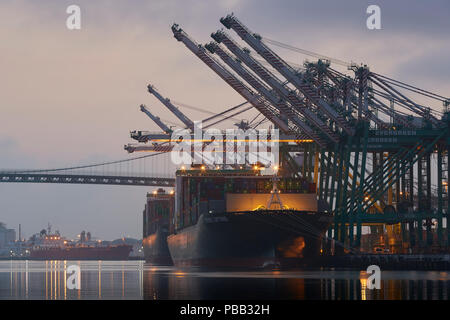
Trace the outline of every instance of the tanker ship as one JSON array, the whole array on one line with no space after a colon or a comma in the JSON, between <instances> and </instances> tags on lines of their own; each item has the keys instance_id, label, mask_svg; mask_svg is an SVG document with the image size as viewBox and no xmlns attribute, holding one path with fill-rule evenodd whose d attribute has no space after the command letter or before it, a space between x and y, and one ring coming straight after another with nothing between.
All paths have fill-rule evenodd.
<instances>
[{"instance_id":1,"label":"tanker ship","mask_svg":"<svg viewBox=\"0 0 450 320\"><path fill-rule=\"evenodd\" d=\"M233 268L254 268L299 266L319 255L321 240L332 220L332 216L326 212L325 208L321 208L316 198L315 185L300 178L285 178L261 175L258 170L207 170L203 167L190 170L178 170L176 176L176 185L174 195L174 211L168 214L168 224L155 221L152 234L144 239L144 249L147 242L146 257L151 261L156 256L168 258L177 266ZM166 236L168 249L166 252L164 240ZM163 233L167 224L167 236Z\"/></svg>"},{"instance_id":2,"label":"tanker ship","mask_svg":"<svg viewBox=\"0 0 450 320\"><path fill-rule=\"evenodd\" d=\"M47 231L45 229L36 237L34 237L29 256L30 259L43 260L124 260L128 259L129 255L132 250L132 246L125 244L113 245L109 244L105 245L100 241L92 241L90 233L81 232L79 241L75 242L64 238L57 232L51 233L50 224Z\"/></svg>"}]
</instances>

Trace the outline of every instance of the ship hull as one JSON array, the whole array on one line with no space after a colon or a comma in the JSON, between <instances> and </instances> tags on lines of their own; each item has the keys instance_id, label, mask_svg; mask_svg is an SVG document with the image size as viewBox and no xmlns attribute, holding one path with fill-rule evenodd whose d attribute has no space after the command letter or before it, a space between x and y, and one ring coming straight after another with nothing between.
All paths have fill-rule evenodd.
<instances>
[{"instance_id":1,"label":"ship hull","mask_svg":"<svg viewBox=\"0 0 450 320\"><path fill-rule=\"evenodd\" d=\"M145 258L146 262L156 265L160 265L169 266L173 265L167 242L168 232L165 228L158 228L156 232L148 236L143 239L143 246Z\"/></svg>"},{"instance_id":2,"label":"ship hull","mask_svg":"<svg viewBox=\"0 0 450 320\"><path fill-rule=\"evenodd\" d=\"M331 222L331 217L326 214L309 212L287 211L272 211L256 212L214 214L202 214L195 225L183 229L168 237L168 244L173 261L176 266L183 267L242 268L287 267L298 266L317 257L320 251L320 240Z\"/></svg>"},{"instance_id":3,"label":"ship hull","mask_svg":"<svg viewBox=\"0 0 450 320\"><path fill-rule=\"evenodd\" d=\"M127 260L132 249L132 247L128 245L118 245L120 246L108 247L83 247L61 248L41 248L37 250L32 250L29 257L30 259L41 260Z\"/></svg>"}]
</instances>

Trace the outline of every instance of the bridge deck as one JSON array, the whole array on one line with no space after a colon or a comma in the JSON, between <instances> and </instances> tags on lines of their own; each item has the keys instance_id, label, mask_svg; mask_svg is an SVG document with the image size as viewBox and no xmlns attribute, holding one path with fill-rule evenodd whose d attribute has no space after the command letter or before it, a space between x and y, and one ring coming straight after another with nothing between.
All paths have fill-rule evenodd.
<instances>
[{"instance_id":1,"label":"bridge deck","mask_svg":"<svg viewBox=\"0 0 450 320\"><path fill-rule=\"evenodd\" d=\"M0 173L0 182L21 183L54 183L77 184L90 184L113 185L147 186L173 187L175 182L175 178L145 177L121 176L89 175L61 174L30 173Z\"/></svg>"}]
</instances>

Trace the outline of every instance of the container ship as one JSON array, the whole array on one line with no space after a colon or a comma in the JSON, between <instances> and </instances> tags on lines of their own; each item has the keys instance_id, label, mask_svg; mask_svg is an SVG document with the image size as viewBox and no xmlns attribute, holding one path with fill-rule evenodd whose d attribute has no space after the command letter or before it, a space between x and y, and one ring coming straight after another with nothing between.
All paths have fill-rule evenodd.
<instances>
[{"instance_id":1,"label":"container ship","mask_svg":"<svg viewBox=\"0 0 450 320\"><path fill-rule=\"evenodd\" d=\"M81 232L79 241L75 242L66 239L59 234L59 232L51 233L50 225L47 231L43 230L38 237L34 239L30 249L29 258L39 260L124 260L128 259L129 255L132 250L132 246L127 244L113 245L106 245L99 241L95 241L91 240L90 233Z\"/></svg>"},{"instance_id":2,"label":"container ship","mask_svg":"<svg viewBox=\"0 0 450 320\"><path fill-rule=\"evenodd\" d=\"M152 230L151 234L144 235L144 248L148 261L152 262L152 258L157 257L159 261L162 255L177 266L233 268L255 268L300 266L319 255L321 243L325 232L332 222L332 216L317 202L315 185L300 178L285 178L261 175L259 170L208 170L203 166L189 170L178 170L176 174L176 183L174 196L166 199L167 203L174 203L174 210L166 213L167 220L154 220L154 226L146 226L147 230ZM147 201L147 206L158 203L154 201ZM168 250L165 249L164 237L166 238ZM163 198L156 191L155 198Z\"/></svg>"},{"instance_id":3,"label":"container ship","mask_svg":"<svg viewBox=\"0 0 450 320\"><path fill-rule=\"evenodd\" d=\"M173 219L174 205L174 192L167 193L164 189L161 188L151 193L147 193L147 200L143 214L143 248L146 262L158 265L173 265L167 242L167 238L170 232L174 232L173 225L169 222Z\"/></svg>"}]
</instances>

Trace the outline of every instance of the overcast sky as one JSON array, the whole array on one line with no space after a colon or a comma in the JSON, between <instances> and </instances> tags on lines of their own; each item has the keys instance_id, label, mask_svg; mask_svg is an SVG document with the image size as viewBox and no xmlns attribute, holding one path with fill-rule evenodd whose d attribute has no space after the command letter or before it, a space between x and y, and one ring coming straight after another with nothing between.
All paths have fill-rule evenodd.
<instances>
[{"instance_id":1,"label":"overcast sky","mask_svg":"<svg viewBox=\"0 0 450 320\"><path fill-rule=\"evenodd\" d=\"M0 168L46 168L127 158L123 145L130 142L129 131L136 129L157 130L156 126L139 111L138 105L145 102L161 118L177 122L146 90L147 83L154 84L161 92L173 100L217 112L241 102L242 98L181 44L174 39L170 29L171 23L176 22L200 43L211 41L210 33L222 27L218 19L232 12L252 30L266 37L343 60L368 64L372 70L444 95L450 96L450 2L446 0L418 1L365 1L361 0L283 1L253 0L194 1L190 0L117 1L103 0L39 1L1 0L0 8ZM20 222L26 237L50 224L70 238L83 230L89 230L97 237L111 239L123 236L141 237L141 218L146 192L152 188L136 187L65 185L0 184L0 220L15 229ZM382 30L367 30L366 25L366 9L369 4L378 4L381 8ZM71 31L66 28L66 7L74 3L81 7L81 30ZM280 54L291 61L301 63L306 57L280 49ZM208 115L183 109L193 120L200 120Z\"/></svg>"}]
</instances>

